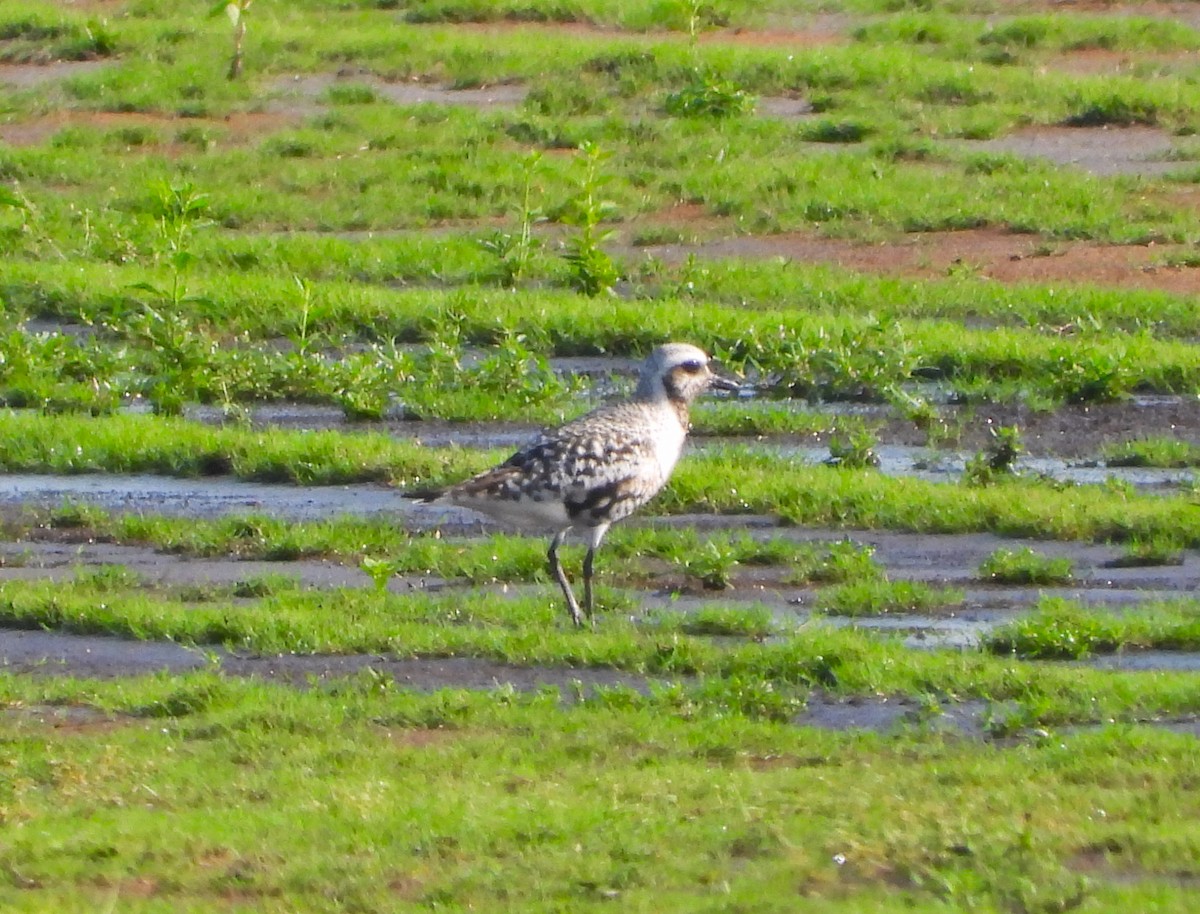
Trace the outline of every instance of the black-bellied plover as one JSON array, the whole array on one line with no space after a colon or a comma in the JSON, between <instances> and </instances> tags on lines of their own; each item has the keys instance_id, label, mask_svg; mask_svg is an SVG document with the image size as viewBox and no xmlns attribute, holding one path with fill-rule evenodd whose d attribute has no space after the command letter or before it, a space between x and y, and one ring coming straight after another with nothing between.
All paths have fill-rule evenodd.
<instances>
[{"instance_id":1,"label":"black-bellied plover","mask_svg":"<svg viewBox=\"0 0 1200 914\"><path fill-rule=\"evenodd\" d=\"M677 463L689 430L689 405L710 387L735 391L739 385L713 373L706 352L690 344L672 343L657 347L643 363L636 392L625 402L604 406L541 436L500 465L452 487L432 500L472 509L502 523L526 529L554 532L548 552L549 566L565 597L572 620L582 626L584 617L557 555L559 548L572 528L585 529L588 546L583 565L584 605L589 620L593 611L593 567L595 552L612 524L629 516L663 488Z\"/></svg>"}]
</instances>

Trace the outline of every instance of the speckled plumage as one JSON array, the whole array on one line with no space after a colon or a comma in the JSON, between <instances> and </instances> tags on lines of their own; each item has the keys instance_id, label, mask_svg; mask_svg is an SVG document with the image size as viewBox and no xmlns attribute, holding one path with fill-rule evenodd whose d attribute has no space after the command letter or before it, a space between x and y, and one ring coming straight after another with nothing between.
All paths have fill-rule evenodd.
<instances>
[{"instance_id":1,"label":"speckled plumage","mask_svg":"<svg viewBox=\"0 0 1200 914\"><path fill-rule=\"evenodd\" d=\"M658 347L642 366L637 390L629 401L600 408L541 436L500 465L448 489L440 499L484 514L500 522L526 529L555 531L549 552L550 567L562 589L574 622L582 624L580 610L556 554L568 531L577 527L588 530L589 547L584 564L585 606L590 617L592 610L592 567L594 554L610 525L629 516L665 486L682 451L688 429L688 407L693 400L711 386L729 389L737 386L712 374L707 354L692 345L675 343Z\"/></svg>"}]
</instances>

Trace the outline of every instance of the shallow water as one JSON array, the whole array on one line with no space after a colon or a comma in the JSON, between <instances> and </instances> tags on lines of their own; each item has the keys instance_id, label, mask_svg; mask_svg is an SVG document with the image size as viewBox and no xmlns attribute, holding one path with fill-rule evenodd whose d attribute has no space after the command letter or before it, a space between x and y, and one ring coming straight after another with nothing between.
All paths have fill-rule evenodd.
<instances>
[{"instance_id":1,"label":"shallow water","mask_svg":"<svg viewBox=\"0 0 1200 914\"><path fill-rule=\"evenodd\" d=\"M1019 457L1014 464L1014 472L1018 475L1042 477L1058 482L1080 485L1100 485L1110 481L1128 484L1142 490L1173 489L1192 485L1196 474L1190 469L1127 467L1109 467L1096 461L1074 462L1052 457L1026 457ZM877 470L887 476L910 477L936 482L956 481L963 477L967 464L975 455L970 453L901 445L881 444L872 449L879 462ZM818 465L830 462L829 448L762 442L752 445L797 459L806 464ZM709 438L696 443L698 448L721 446L721 439Z\"/></svg>"},{"instance_id":2,"label":"shallow water","mask_svg":"<svg viewBox=\"0 0 1200 914\"><path fill-rule=\"evenodd\" d=\"M112 511L206 518L231 514L265 513L301 520L325 519L342 514L415 514L432 521L447 514L448 509L422 505L402 496L395 490L373 485L296 487L290 485L244 482L225 478L182 479L145 475L88 475L66 476L17 474L0 476L0 506L55 508L67 503L80 502Z\"/></svg>"},{"instance_id":3,"label":"shallow water","mask_svg":"<svg viewBox=\"0 0 1200 914\"><path fill-rule=\"evenodd\" d=\"M1200 652L1185 651L1147 650L1145 651L1132 651L1096 656L1083 661L1086 665L1101 669L1131 671L1200 672Z\"/></svg>"}]
</instances>

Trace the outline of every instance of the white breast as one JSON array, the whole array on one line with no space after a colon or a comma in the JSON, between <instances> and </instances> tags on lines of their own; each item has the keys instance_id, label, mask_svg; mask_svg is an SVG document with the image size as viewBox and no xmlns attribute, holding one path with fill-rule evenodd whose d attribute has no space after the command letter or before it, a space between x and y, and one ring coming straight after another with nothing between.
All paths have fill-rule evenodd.
<instances>
[{"instance_id":1,"label":"white breast","mask_svg":"<svg viewBox=\"0 0 1200 914\"><path fill-rule=\"evenodd\" d=\"M681 454L687 432L679 423L677 414L671 409L667 409L656 435L654 452L661 474L663 485L668 480Z\"/></svg>"}]
</instances>

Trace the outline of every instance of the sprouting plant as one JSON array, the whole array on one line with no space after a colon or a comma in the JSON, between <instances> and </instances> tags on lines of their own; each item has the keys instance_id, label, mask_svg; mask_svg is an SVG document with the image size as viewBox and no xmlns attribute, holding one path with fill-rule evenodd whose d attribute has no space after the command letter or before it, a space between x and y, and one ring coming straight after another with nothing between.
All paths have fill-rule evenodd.
<instances>
[{"instance_id":1,"label":"sprouting plant","mask_svg":"<svg viewBox=\"0 0 1200 914\"><path fill-rule=\"evenodd\" d=\"M995 630L984 639L983 647L992 653L1009 654L1028 659L1078 659L1095 652L1106 653L1114 651L1122 645L1121 627L1110 615L1089 611L1076 603L1056 598L1048 598L1041 601L1035 611Z\"/></svg>"},{"instance_id":2,"label":"sprouting plant","mask_svg":"<svg viewBox=\"0 0 1200 914\"><path fill-rule=\"evenodd\" d=\"M381 594L385 593L390 579L396 574L400 567L400 563L396 560L390 560L368 556L364 556L360 563L360 567L371 579L377 593Z\"/></svg>"},{"instance_id":3,"label":"sprouting plant","mask_svg":"<svg viewBox=\"0 0 1200 914\"><path fill-rule=\"evenodd\" d=\"M678 117L708 117L721 118L748 113L755 108L755 97L732 81L719 76L701 63L698 48L699 34L706 25L723 23L727 20L712 5L701 0L684 0L682 12L686 21L689 40L689 52L692 62L687 81L678 91L669 94L665 102L665 109L668 114Z\"/></svg>"},{"instance_id":4,"label":"sprouting plant","mask_svg":"<svg viewBox=\"0 0 1200 914\"><path fill-rule=\"evenodd\" d=\"M732 571L739 563L737 550L727 541L709 540L701 549L689 552L681 563L686 573L690 576L698 579L703 588L709 590L724 590L732 586Z\"/></svg>"},{"instance_id":5,"label":"sprouting plant","mask_svg":"<svg viewBox=\"0 0 1200 914\"><path fill-rule=\"evenodd\" d=\"M607 156L599 147L589 141L580 145L579 160L583 165L577 193L570 203L563 220L579 229L567 243L564 257L567 263L571 287L591 297L611 290L620 278L620 272L612 259L600 246L611 237L611 231L601 230L599 225L615 211L617 205L601 196L602 187L610 178L601 172L601 164Z\"/></svg>"},{"instance_id":6,"label":"sprouting plant","mask_svg":"<svg viewBox=\"0 0 1200 914\"><path fill-rule=\"evenodd\" d=\"M883 392L888 402L917 427L926 433L928 446L937 447L952 437L952 432L948 423L936 404L923 395L911 392L898 385L892 385Z\"/></svg>"},{"instance_id":7,"label":"sprouting plant","mask_svg":"<svg viewBox=\"0 0 1200 914\"><path fill-rule=\"evenodd\" d=\"M534 252L539 245L539 240L532 235L533 226L544 218L541 210L532 206L533 176L542 156L539 151L526 156L523 166L523 180L518 234L498 230L489 237L480 241L481 247L498 258L497 280L504 286L514 288L522 281L528 269Z\"/></svg>"},{"instance_id":8,"label":"sprouting plant","mask_svg":"<svg viewBox=\"0 0 1200 914\"><path fill-rule=\"evenodd\" d=\"M207 224L208 198L186 182L180 185L162 183L155 188L155 198L152 210L156 223L162 248L158 255L165 258L171 272L171 284L169 289L163 289L147 282L137 283L131 287L150 292L172 306L172 310L178 312L180 304L190 300L187 294L186 275L196 258L189 249L192 233Z\"/></svg>"},{"instance_id":9,"label":"sprouting plant","mask_svg":"<svg viewBox=\"0 0 1200 914\"><path fill-rule=\"evenodd\" d=\"M940 610L961 603L964 594L958 588L933 586L919 581L854 580L829 588L821 594L821 606L831 614L851 616L871 616L892 613L919 613Z\"/></svg>"},{"instance_id":10,"label":"sprouting plant","mask_svg":"<svg viewBox=\"0 0 1200 914\"><path fill-rule=\"evenodd\" d=\"M373 344L368 352L341 361L333 397L342 407L348 418L354 420L378 420L383 418L391 404L393 392L403 383L413 380L415 373L412 358L400 349L394 340L384 344Z\"/></svg>"},{"instance_id":11,"label":"sprouting plant","mask_svg":"<svg viewBox=\"0 0 1200 914\"><path fill-rule=\"evenodd\" d=\"M979 452L968 461L964 469L964 481L972 485L987 485L1000 477L1013 474L1015 470L1015 461L1024 450L1018 426L996 426L989 423L989 430L992 440L987 449Z\"/></svg>"},{"instance_id":12,"label":"sprouting plant","mask_svg":"<svg viewBox=\"0 0 1200 914\"><path fill-rule=\"evenodd\" d=\"M861 580L880 580L885 578L883 568L874 560L874 547L860 545L849 540L842 540L831 544L824 554L814 549L808 555L800 556L783 578L784 583L798 585L821 583L830 584Z\"/></svg>"},{"instance_id":13,"label":"sprouting plant","mask_svg":"<svg viewBox=\"0 0 1200 914\"><path fill-rule=\"evenodd\" d=\"M846 468L877 468L881 462L875 451L877 439L869 429L859 428L846 431L838 431L830 439L830 456L826 462L828 465Z\"/></svg>"},{"instance_id":14,"label":"sprouting plant","mask_svg":"<svg viewBox=\"0 0 1200 914\"><path fill-rule=\"evenodd\" d=\"M306 356L315 343L315 336L312 329L313 295L311 285L302 277L294 274L293 279L297 287L300 298L300 307L293 326L288 330L287 335L298 353Z\"/></svg>"},{"instance_id":15,"label":"sprouting plant","mask_svg":"<svg viewBox=\"0 0 1200 914\"><path fill-rule=\"evenodd\" d=\"M241 75L243 63L243 46L246 30L245 17L254 0L218 0L209 13L210 18L214 18L224 13L230 20L233 30L233 50L227 78L234 81Z\"/></svg>"},{"instance_id":16,"label":"sprouting plant","mask_svg":"<svg viewBox=\"0 0 1200 914\"><path fill-rule=\"evenodd\" d=\"M676 117L700 117L725 118L748 113L754 110L756 102L754 96L731 80L723 78L707 69L697 67L693 69L683 87L667 96L664 106L666 113Z\"/></svg>"}]
</instances>

